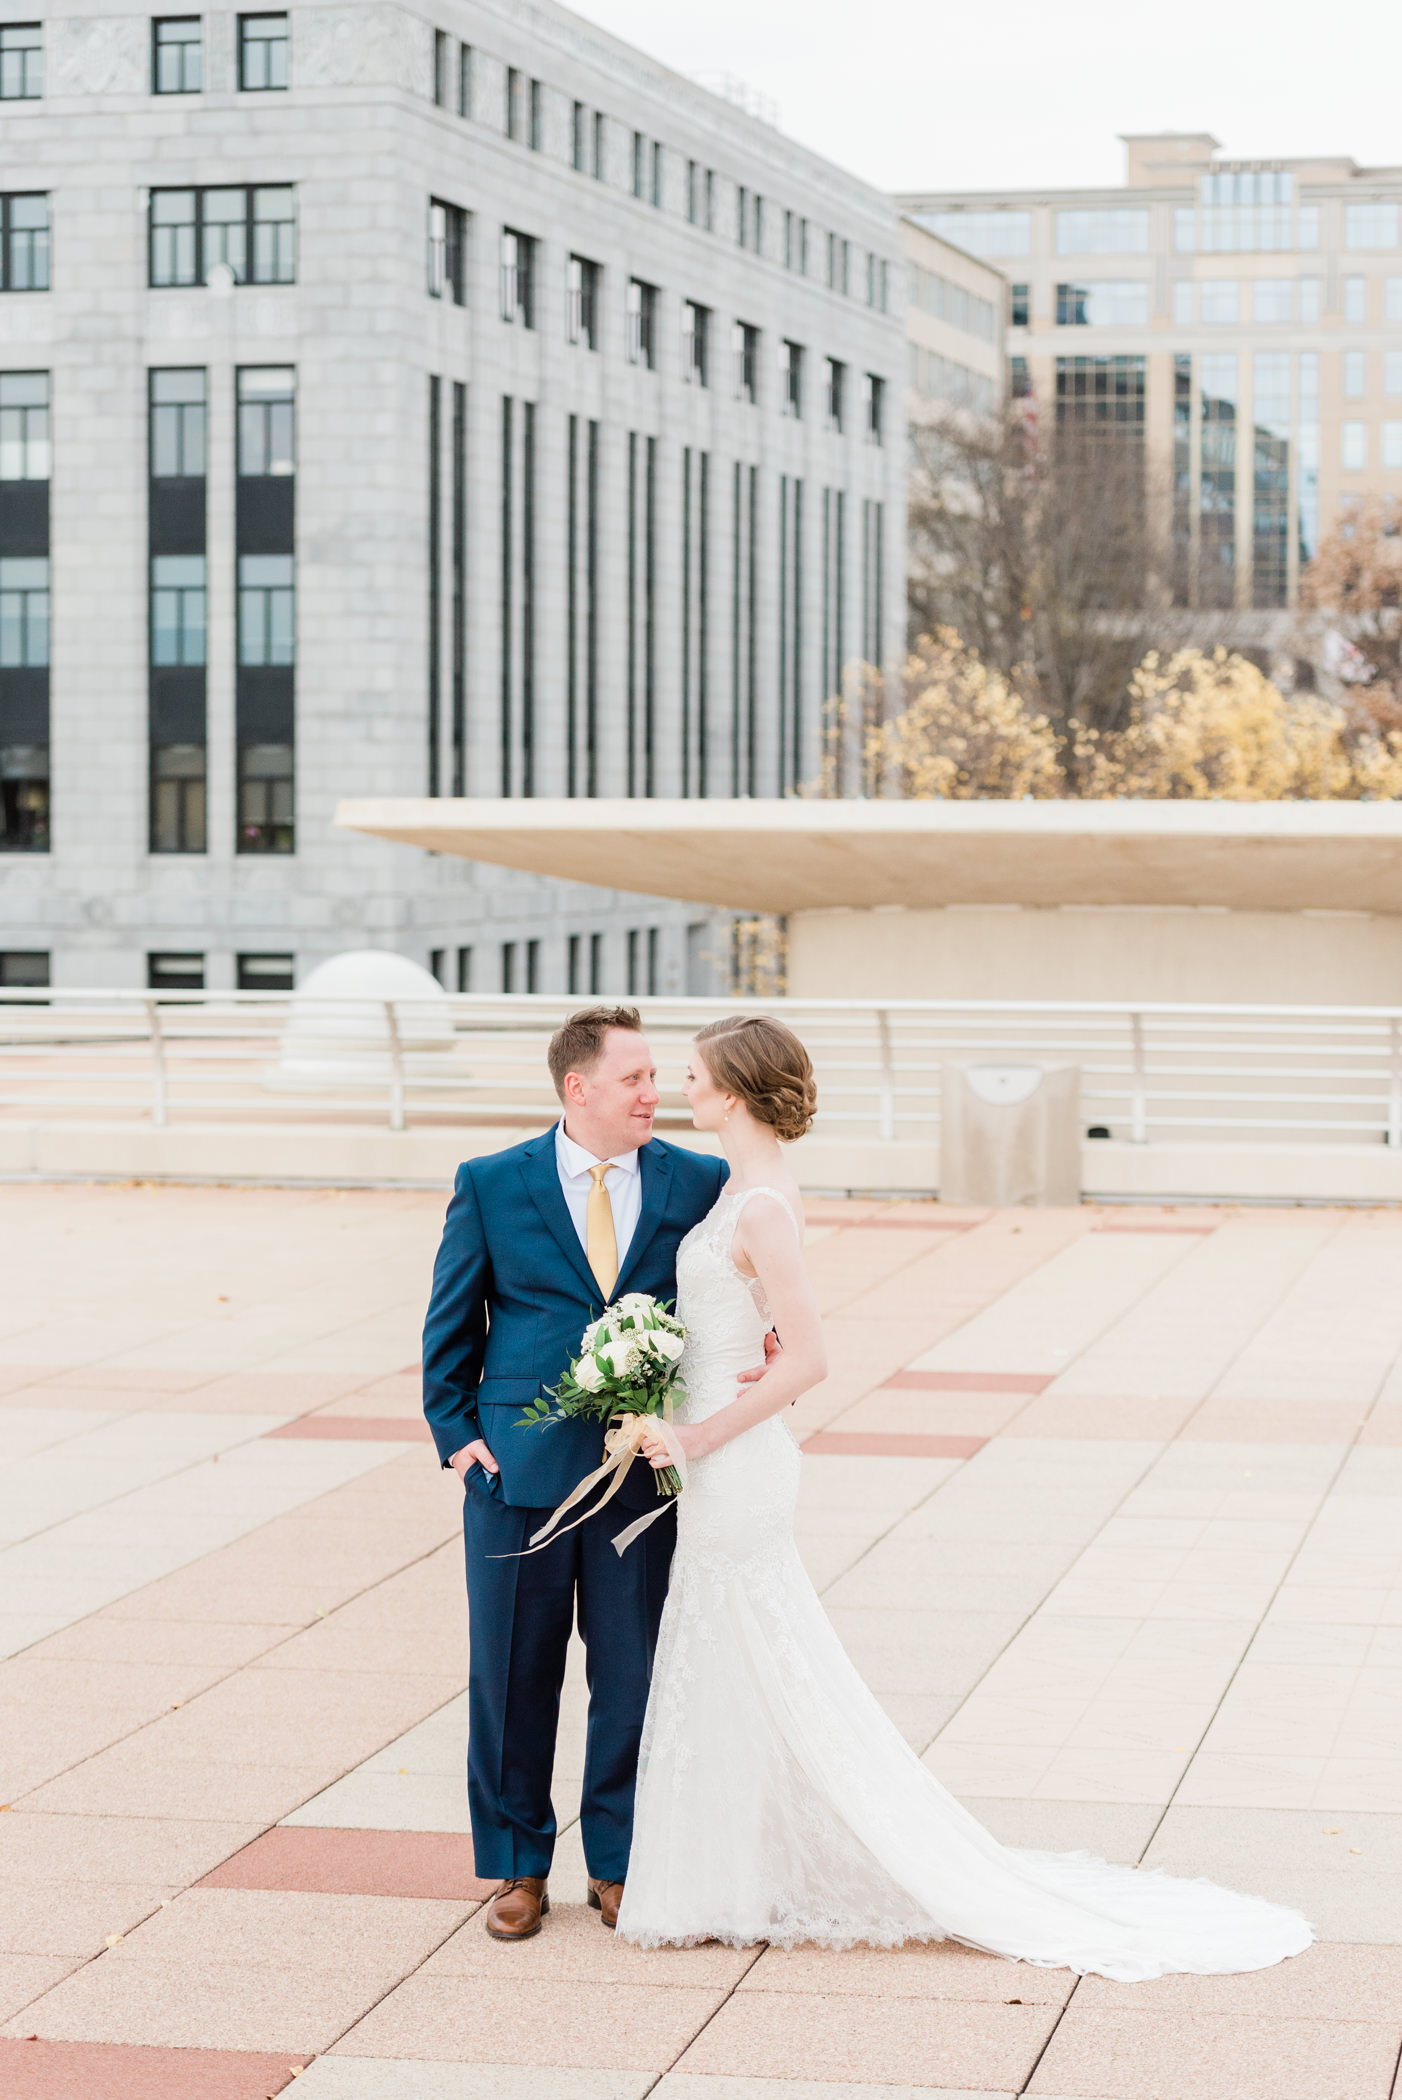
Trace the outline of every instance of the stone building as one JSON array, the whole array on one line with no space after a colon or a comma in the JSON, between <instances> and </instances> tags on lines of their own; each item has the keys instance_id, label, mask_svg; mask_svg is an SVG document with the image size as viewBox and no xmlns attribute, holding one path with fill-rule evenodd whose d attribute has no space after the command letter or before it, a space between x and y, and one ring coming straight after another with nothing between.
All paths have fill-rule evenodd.
<instances>
[{"instance_id":1,"label":"stone building","mask_svg":"<svg viewBox=\"0 0 1402 2100\"><path fill-rule=\"evenodd\" d=\"M889 201L757 119L545 1L437 0L431 12L368 0L276 12L154 17L111 4L26 8L7 0L0 15L0 982L279 988L329 952L365 944L397 948L463 989L704 989L717 945L712 914L391 848L332 829L332 808L345 795L773 796L813 776L824 702L848 660L898 657L903 626L905 282L899 226Z\"/></svg>"}]
</instances>

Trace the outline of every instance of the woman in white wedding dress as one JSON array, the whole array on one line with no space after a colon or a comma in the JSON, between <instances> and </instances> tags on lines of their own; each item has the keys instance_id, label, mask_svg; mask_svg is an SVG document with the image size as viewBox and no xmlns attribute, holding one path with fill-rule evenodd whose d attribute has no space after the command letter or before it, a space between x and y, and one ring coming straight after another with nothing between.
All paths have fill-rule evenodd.
<instances>
[{"instance_id":1,"label":"woman in white wedding dress","mask_svg":"<svg viewBox=\"0 0 1402 2100\"><path fill-rule=\"evenodd\" d=\"M631 1855L617 1926L620 1937L648 1947L704 1941L889 1945L947 1938L1015 1959L1133 1982L1173 1972L1230 1973L1266 1967L1306 1948L1314 1935L1301 1914L1212 1884L1073 1855L1011 1849L999 1844L943 1787L902 1738L847 1657L800 1562L792 1533L801 1457L783 1417L791 1403L826 1374L821 1321L801 1254L802 1205L780 1145L808 1129L817 1096L801 1042L778 1022L750 1016L712 1025L697 1037L686 1089L697 1129L718 1132L732 1175L711 1213L683 1239L678 1258L678 1310L687 1330L677 1422L689 1468L642 1742ZM738 1389L736 1374L755 1362L771 1322L784 1348L761 1382ZM662 1465L668 1453L655 1440L645 1454Z\"/></svg>"}]
</instances>

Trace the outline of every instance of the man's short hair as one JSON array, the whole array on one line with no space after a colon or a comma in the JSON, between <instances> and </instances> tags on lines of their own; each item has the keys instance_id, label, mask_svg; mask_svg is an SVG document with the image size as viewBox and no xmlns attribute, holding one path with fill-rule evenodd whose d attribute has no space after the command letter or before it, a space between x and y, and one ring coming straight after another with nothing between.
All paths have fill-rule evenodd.
<instances>
[{"instance_id":1,"label":"man's short hair","mask_svg":"<svg viewBox=\"0 0 1402 2100\"><path fill-rule=\"evenodd\" d=\"M548 1067L558 1096L563 1103L565 1077L572 1071L587 1075L597 1064L603 1053L607 1033L612 1029L641 1033L642 1025L639 1009L631 1006L598 1006L585 1009L569 1017L551 1038L547 1055Z\"/></svg>"}]
</instances>

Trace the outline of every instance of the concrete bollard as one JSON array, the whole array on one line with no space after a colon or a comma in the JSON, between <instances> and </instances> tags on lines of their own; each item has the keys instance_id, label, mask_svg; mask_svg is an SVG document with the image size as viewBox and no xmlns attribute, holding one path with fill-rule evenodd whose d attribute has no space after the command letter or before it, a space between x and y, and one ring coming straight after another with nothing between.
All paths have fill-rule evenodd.
<instances>
[{"instance_id":1,"label":"concrete bollard","mask_svg":"<svg viewBox=\"0 0 1402 2100\"><path fill-rule=\"evenodd\" d=\"M1036 1063L943 1065L939 1200L969 1205L1073 1205L1081 1200L1080 1069L1076 1066L1045 1067Z\"/></svg>"}]
</instances>

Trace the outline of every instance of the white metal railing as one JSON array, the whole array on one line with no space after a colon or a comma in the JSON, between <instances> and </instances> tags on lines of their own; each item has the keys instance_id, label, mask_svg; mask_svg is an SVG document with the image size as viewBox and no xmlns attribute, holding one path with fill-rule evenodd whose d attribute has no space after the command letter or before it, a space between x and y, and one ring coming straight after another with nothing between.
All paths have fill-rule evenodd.
<instances>
[{"instance_id":1,"label":"white metal railing","mask_svg":"<svg viewBox=\"0 0 1402 2100\"><path fill-rule=\"evenodd\" d=\"M820 1089L819 1133L911 1142L937 1134L942 1064L1004 1061L1078 1065L1086 1130L1139 1143L1189 1137L1402 1145L1402 1009L1066 1002L650 999L637 1000L658 1056L663 1128L690 1122L679 1088L690 1037L703 1023L729 1011L775 1011L800 1033L812 1053ZM280 993L151 993L33 988L0 991L0 1117L11 1119L294 1122L469 1123L539 1127L557 1111L543 1058L549 1034L582 1000L551 995L469 995L420 1000L317 1000Z\"/></svg>"}]
</instances>

